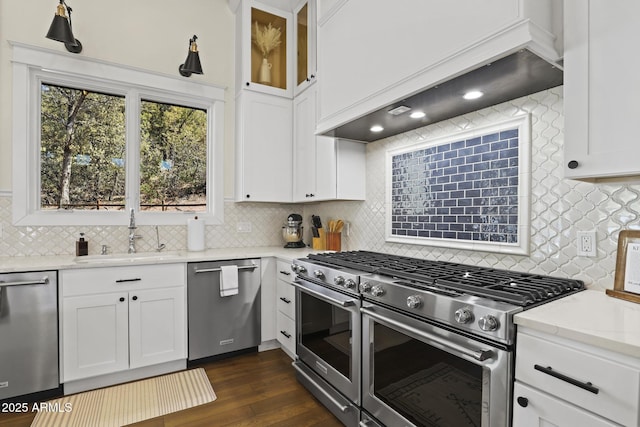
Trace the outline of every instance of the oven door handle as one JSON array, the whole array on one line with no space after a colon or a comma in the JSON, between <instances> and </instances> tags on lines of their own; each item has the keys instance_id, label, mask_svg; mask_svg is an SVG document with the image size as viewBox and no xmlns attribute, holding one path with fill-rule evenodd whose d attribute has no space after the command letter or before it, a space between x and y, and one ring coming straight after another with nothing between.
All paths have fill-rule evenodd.
<instances>
[{"instance_id":1,"label":"oven door handle","mask_svg":"<svg viewBox=\"0 0 640 427\"><path fill-rule=\"evenodd\" d=\"M434 342L445 348L451 349L458 353L465 355L479 361L483 361L493 358L494 352L489 349L470 349L454 343L447 341L436 335L426 332L379 314L372 310L365 307L361 307L360 311L365 314L373 318L397 327L416 335Z\"/></svg>"},{"instance_id":2,"label":"oven door handle","mask_svg":"<svg viewBox=\"0 0 640 427\"><path fill-rule=\"evenodd\" d=\"M356 304L357 300L351 298L343 300L341 299L337 299L325 294L317 292L310 288L296 281L290 283L295 287L306 293L310 294L319 299L334 305L337 305L343 307L347 307L352 306Z\"/></svg>"},{"instance_id":3,"label":"oven door handle","mask_svg":"<svg viewBox=\"0 0 640 427\"><path fill-rule=\"evenodd\" d=\"M316 388L319 391L337 407L340 412L346 413L350 406L344 405L338 401L327 391L323 385L319 384L311 377L294 363L293 366L299 374L303 376L308 381L312 383Z\"/></svg>"}]
</instances>

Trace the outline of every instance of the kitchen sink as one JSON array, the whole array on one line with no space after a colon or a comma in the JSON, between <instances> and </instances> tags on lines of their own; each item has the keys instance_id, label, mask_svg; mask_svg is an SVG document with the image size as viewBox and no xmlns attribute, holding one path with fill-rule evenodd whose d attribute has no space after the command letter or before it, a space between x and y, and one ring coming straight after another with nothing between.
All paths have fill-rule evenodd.
<instances>
[{"instance_id":1,"label":"kitchen sink","mask_svg":"<svg viewBox=\"0 0 640 427\"><path fill-rule=\"evenodd\" d=\"M183 255L183 252L179 251L169 251L167 252L149 252L133 253L131 254L125 253L102 255L98 255L78 256L74 258L74 263L85 264L117 263L132 263L144 261L160 261L177 258Z\"/></svg>"}]
</instances>

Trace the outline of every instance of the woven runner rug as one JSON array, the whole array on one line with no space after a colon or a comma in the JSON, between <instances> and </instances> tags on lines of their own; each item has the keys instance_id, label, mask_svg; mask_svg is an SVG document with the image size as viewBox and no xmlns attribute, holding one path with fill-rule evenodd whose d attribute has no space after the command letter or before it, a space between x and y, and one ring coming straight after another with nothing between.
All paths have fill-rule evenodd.
<instances>
[{"instance_id":1,"label":"woven runner rug","mask_svg":"<svg viewBox=\"0 0 640 427\"><path fill-rule=\"evenodd\" d=\"M217 397L203 368L197 368L134 382L67 396L46 402L46 407L35 416L31 427L119 427L214 401Z\"/></svg>"}]
</instances>

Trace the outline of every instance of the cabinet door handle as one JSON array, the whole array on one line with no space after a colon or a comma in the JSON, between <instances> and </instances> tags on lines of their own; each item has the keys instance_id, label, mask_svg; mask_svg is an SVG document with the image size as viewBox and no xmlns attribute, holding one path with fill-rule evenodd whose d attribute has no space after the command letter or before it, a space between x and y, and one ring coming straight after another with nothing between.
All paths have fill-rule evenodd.
<instances>
[{"instance_id":1,"label":"cabinet door handle","mask_svg":"<svg viewBox=\"0 0 640 427\"><path fill-rule=\"evenodd\" d=\"M141 281L143 279L139 278L132 278L130 279L118 279L114 282L118 283L133 282L137 281Z\"/></svg>"},{"instance_id":2,"label":"cabinet door handle","mask_svg":"<svg viewBox=\"0 0 640 427\"><path fill-rule=\"evenodd\" d=\"M570 160L572 161L569 161L567 166L568 166L569 169L576 169L579 165L578 161L574 160Z\"/></svg>"},{"instance_id":3,"label":"cabinet door handle","mask_svg":"<svg viewBox=\"0 0 640 427\"><path fill-rule=\"evenodd\" d=\"M286 271L280 271L278 272L284 275L289 276L292 274L290 272Z\"/></svg>"},{"instance_id":4,"label":"cabinet door handle","mask_svg":"<svg viewBox=\"0 0 640 427\"><path fill-rule=\"evenodd\" d=\"M120 302L124 302L125 300L125 298L124 297L120 297L119 300Z\"/></svg>"},{"instance_id":5,"label":"cabinet door handle","mask_svg":"<svg viewBox=\"0 0 640 427\"><path fill-rule=\"evenodd\" d=\"M525 397L519 396L521 397L517 397L517 402L521 407L526 408L528 405L528 399Z\"/></svg>"},{"instance_id":6,"label":"cabinet door handle","mask_svg":"<svg viewBox=\"0 0 640 427\"><path fill-rule=\"evenodd\" d=\"M137 296L133 296L132 299L134 301L135 301L139 298Z\"/></svg>"},{"instance_id":7,"label":"cabinet door handle","mask_svg":"<svg viewBox=\"0 0 640 427\"><path fill-rule=\"evenodd\" d=\"M593 386L592 382L583 382L575 379L553 370L551 367L544 367L535 363L534 369L551 376L576 386L592 393L597 394L599 393L599 389Z\"/></svg>"},{"instance_id":8,"label":"cabinet door handle","mask_svg":"<svg viewBox=\"0 0 640 427\"><path fill-rule=\"evenodd\" d=\"M291 338L291 334L289 334L285 331L281 331L279 332L287 338Z\"/></svg>"},{"instance_id":9,"label":"cabinet door handle","mask_svg":"<svg viewBox=\"0 0 640 427\"><path fill-rule=\"evenodd\" d=\"M288 299L283 297L280 297L280 301L281 300L287 304L290 304L291 302L292 301Z\"/></svg>"}]
</instances>

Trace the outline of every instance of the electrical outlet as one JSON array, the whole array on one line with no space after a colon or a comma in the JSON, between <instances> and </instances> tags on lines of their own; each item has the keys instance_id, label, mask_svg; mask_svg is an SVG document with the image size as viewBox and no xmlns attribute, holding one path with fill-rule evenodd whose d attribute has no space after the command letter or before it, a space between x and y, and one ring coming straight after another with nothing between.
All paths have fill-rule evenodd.
<instances>
[{"instance_id":1,"label":"electrical outlet","mask_svg":"<svg viewBox=\"0 0 640 427\"><path fill-rule=\"evenodd\" d=\"M344 226L343 229L346 237L350 237L350 222L344 222Z\"/></svg>"},{"instance_id":2,"label":"electrical outlet","mask_svg":"<svg viewBox=\"0 0 640 427\"><path fill-rule=\"evenodd\" d=\"M577 234L577 256L595 257L597 253L596 242L596 231L578 231Z\"/></svg>"},{"instance_id":3,"label":"electrical outlet","mask_svg":"<svg viewBox=\"0 0 640 427\"><path fill-rule=\"evenodd\" d=\"M249 222L238 222L236 228L237 232L242 233L248 233L252 231L252 224Z\"/></svg>"}]
</instances>

